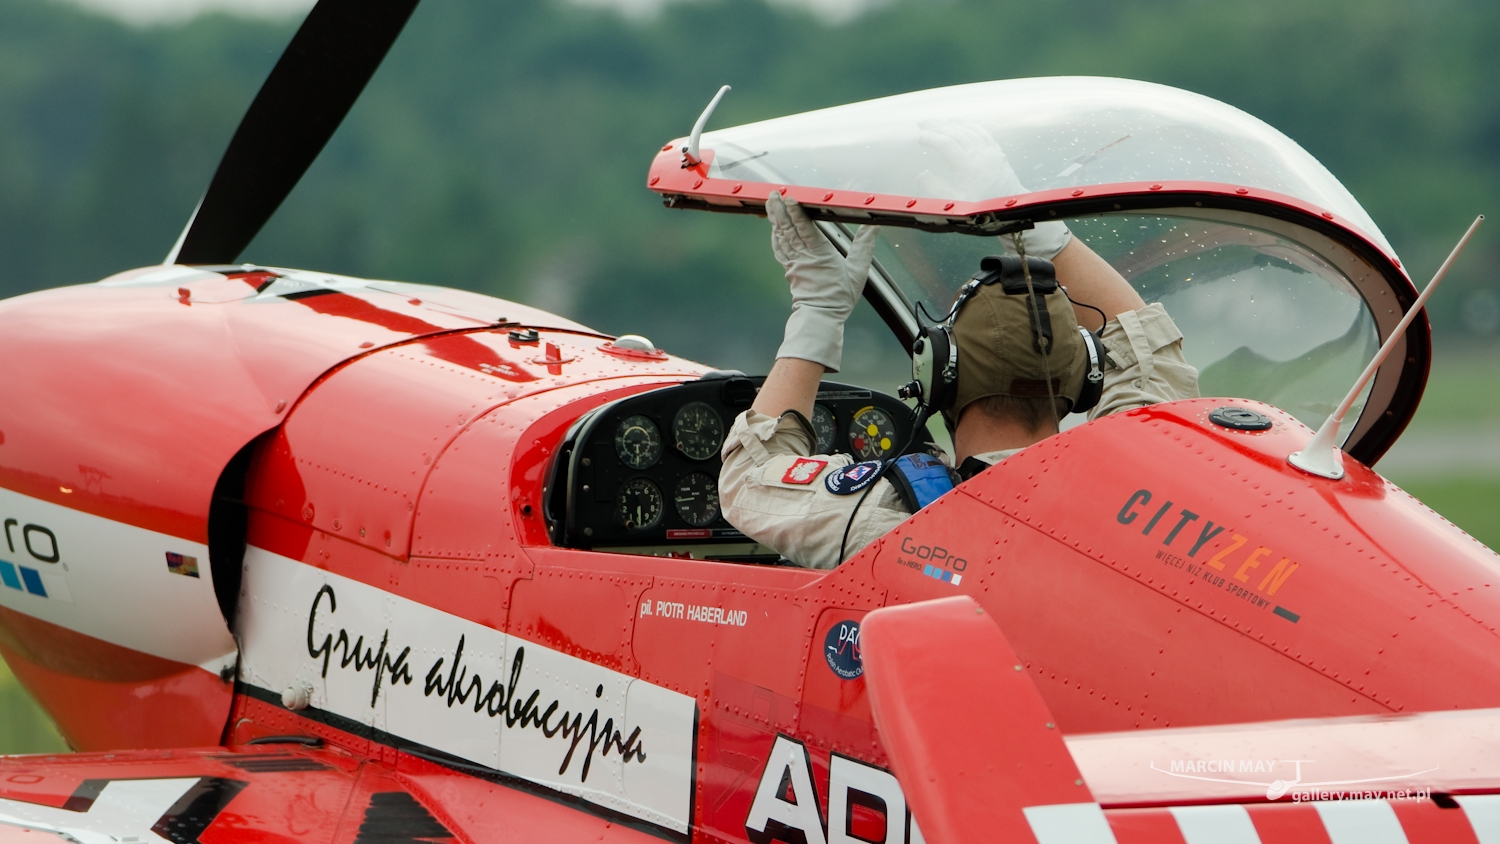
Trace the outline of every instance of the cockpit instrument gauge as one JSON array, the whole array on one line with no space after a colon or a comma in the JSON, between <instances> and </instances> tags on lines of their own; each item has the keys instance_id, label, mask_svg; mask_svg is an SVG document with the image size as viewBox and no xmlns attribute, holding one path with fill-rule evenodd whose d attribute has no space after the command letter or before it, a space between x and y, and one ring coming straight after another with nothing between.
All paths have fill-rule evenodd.
<instances>
[{"instance_id":1,"label":"cockpit instrument gauge","mask_svg":"<svg viewBox=\"0 0 1500 844\"><path fill-rule=\"evenodd\" d=\"M658 525L664 510L664 498L661 491L654 482L645 478L636 478L622 485L616 501L616 514L619 522L626 530L633 531L647 530Z\"/></svg>"},{"instance_id":2,"label":"cockpit instrument gauge","mask_svg":"<svg viewBox=\"0 0 1500 844\"><path fill-rule=\"evenodd\" d=\"M895 423L887 413L873 406L867 406L854 414L849 431L849 440L852 451L862 460L884 459L892 454L897 447Z\"/></svg>"},{"instance_id":3,"label":"cockpit instrument gauge","mask_svg":"<svg viewBox=\"0 0 1500 844\"><path fill-rule=\"evenodd\" d=\"M717 453L724 437L723 421L713 408L702 402L692 402L683 406L675 415L672 428L676 447L681 453L693 460L707 460Z\"/></svg>"},{"instance_id":4,"label":"cockpit instrument gauge","mask_svg":"<svg viewBox=\"0 0 1500 844\"><path fill-rule=\"evenodd\" d=\"M678 515L688 524L694 527L705 527L713 522L719 515L720 509L716 480L701 472L694 472L685 476L678 482L674 492L674 501Z\"/></svg>"},{"instance_id":5,"label":"cockpit instrument gauge","mask_svg":"<svg viewBox=\"0 0 1500 844\"><path fill-rule=\"evenodd\" d=\"M620 423L616 430L614 441L617 454L622 462L631 469L642 470L654 465L662 454L662 440L660 432L656 424L646 416L637 414L626 417Z\"/></svg>"},{"instance_id":6,"label":"cockpit instrument gauge","mask_svg":"<svg viewBox=\"0 0 1500 844\"><path fill-rule=\"evenodd\" d=\"M812 424L816 437L814 453L821 454L828 454L832 452L837 438L837 424L832 410L825 405L819 403L814 405Z\"/></svg>"}]
</instances>

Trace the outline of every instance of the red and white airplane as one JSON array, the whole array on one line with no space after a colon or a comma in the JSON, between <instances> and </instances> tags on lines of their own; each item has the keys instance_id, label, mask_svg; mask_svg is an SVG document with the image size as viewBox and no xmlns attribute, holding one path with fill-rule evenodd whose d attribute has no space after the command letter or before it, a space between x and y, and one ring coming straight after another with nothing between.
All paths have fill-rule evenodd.
<instances>
[{"instance_id":1,"label":"red and white airplane","mask_svg":"<svg viewBox=\"0 0 1500 844\"><path fill-rule=\"evenodd\" d=\"M1373 221L1321 164L1269 126L1217 101L1162 86L1111 79L1012 80L921 92L706 133L666 143L647 177L668 206L756 214L773 189L798 197L837 243L854 223L885 225L866 296L903 345L917 332L919 306L942 309L1002 232L1057 218L1175 316L1207 396L1080 423L964 483L831 572L791 568L722 520L716 491L721 437L759 382L668 355L638 336L613 337L524 305L457 290L242 264L240 254L330 136L401 29L416 0L321 0L247 114L194 218L164 264L0 302L0 652L80 754L0 759L0 840L102 842L444 841L1199 842L1500 841L1500 568L1495 555L1371 469L1402 431L1423 393L1431 345L1415 287ZM909 404L872 389L828 382L815 414L821 448L881 460L913 433ZM980 196L923 135L957 119L985 129L1032 193Z\"/></svg>"}]
</instances>

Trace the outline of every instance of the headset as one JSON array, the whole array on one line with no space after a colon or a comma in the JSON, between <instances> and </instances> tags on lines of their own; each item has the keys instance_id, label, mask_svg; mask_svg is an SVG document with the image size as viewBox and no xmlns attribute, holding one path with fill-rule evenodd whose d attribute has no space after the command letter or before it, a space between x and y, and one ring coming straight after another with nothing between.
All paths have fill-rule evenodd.
<instances>
[{"instance_id":1,"label":"headset","mask_svg":"<svg viewBox=\"0 0 1500 844\"><path fill-rule=\"evenodd\" d=\"M860 508L877 483L907 450L934 413L951 409L956 399L959 363L958 348L952 333L959 311L982 285L1000 283L1006 295L1033 295L1035 300L1032 312L1033 348L1044 354L1050 353L1054 339L1050 316L1044 297L1059 290L1066 291L1056 280L1054 264L1042 259L1006 256L987 256L981 260L981 270L961 288L954 305L945 318L931 325L921 325L912 346L913 381L897 390L900 398L917 400L911 434L897 452L897 458L884 461L852 510L844 530L837 558L842 563L850 529ZM1095 407L1102 396L1102 364L1104 349L1100 336L1079 326L1089 360L1089 369L1081 395L1071 408L1071 412L1085 412ZM916 498L909 479L897 487L908 500ZM951 434L955 420L948 419ZM1104 315L1098 308L1083 304L1088 307Z\"/></svg>"},{"instance_id":2,"label":"headset","mask_svg":"<svg viewBox=\"0 0 1500 844\"><path fill-rule=\"evenodd\" d=\"M912 346L913 380L898 391L900 397L915 400L923 406L924 416L951 409L956 399L959 367L958 347L953 335L953 328L960 311L981 286L999 283L1006 295L1034 295L1035 301L1032 312L1033 348L1044 354L1050 353L1053 343L1051 320L1043 297L1061 289L1067 295L1056 279L1054 266L1050 261L1029 257L1024 259L1010 256L987 256L981 260L981 269L960 290L954 305L945 318L930 325L921 325ZM1104 346L1099 335L1079 326L1089 360L1089 369L1082 392L1070 408L1071 412L1085 412L1096 406L1102 395Z\"/></svg>"}]
</instances>

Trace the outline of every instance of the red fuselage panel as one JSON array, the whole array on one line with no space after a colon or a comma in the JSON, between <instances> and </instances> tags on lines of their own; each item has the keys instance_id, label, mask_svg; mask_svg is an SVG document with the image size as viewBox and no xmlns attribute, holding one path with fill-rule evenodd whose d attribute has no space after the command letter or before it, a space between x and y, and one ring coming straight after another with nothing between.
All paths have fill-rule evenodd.
<instances>
[{"instance_id":1,"label":"red fuselage panel","mask_svg":"<svg viewBox=\"0 0 1500 844\"><path fill-rule=\"evenodd\" d=\"M425 305L419 300L373 288L287 297L252 298L268 278L261 273L231 278L179 268L159 268L155 273L179 273L185 280L111 282L32 293L0 302L0 381L8 398L0 406L0 486L47 501L195 541L204 541L211 491L230 458L257 435L276 426L312 382L336 366L373 348L482 324L476 319ZM540 326L574 324L513 303L491 300L497 318L538 317Z\"/></svg>"},{"instance_id":2,"label":"red fuselage panel","mask_svg":"<svg viewBox=\"0 0 1500 844\"><path fill-rule=\"evenodd\" d=\"M561 330L591 351L606 340L563 318L476 294L417 286L250 271L226 275L178 266L129 272L97 284L42 292L0 302L0 413L0 518L6 520L0 637L21 676L80 750L219 742L229 706L235 646L216 599L208 520L216 486L236 452L293 415L308 387L326 376L327 395L259 449L259 464L271 464L295 437L323 436L327 442L299 451L313 456L306 481L290 472L265 509L288 505L294 524L310 525L301 510L320 507L318 526L404 558L424 466L460 428L460 418L524 393L607 376L597 364L578 380L579 367L549 362L546 344L506 348L506 330L477 339L466 332L500 323ZM168 666L123 679L125 666ZM648 367L620 362L620 373L644 373ZM331 417L325 409L346 398L353 403ZM89 702L120 716L96 717ZM341 364L369 360L341 377ZM401 433L420 441L402 450ZM38 633L47 624L69 636Z\"/></svg>"},{"instance_id":3,"label":"red fuselage panel","mask_svg":"<svg viewBox=\"0 0 1500 844\"><path fill-rule=\"evenodd\" d=\"M1206 417L1225 400L1207 399L1161 405L1107 418L1038 444L982 474L902 526L871 551L875 576L901 602L968 592L994 612L1063 725L1073 732L1391 711L1489 707L1500 704L1500 649L1492 624L1500 613L1495 555L1369 470L1350 461L1348 477L1335 483L1306 475L1286 464L1285 455L1303 446L1311 432L1275 408L1242 401L1277 420L1274 429L1254 435L1220 428ZM962 576L958 586L941 578L944 571Z\"/></svg>"}]
</instances>

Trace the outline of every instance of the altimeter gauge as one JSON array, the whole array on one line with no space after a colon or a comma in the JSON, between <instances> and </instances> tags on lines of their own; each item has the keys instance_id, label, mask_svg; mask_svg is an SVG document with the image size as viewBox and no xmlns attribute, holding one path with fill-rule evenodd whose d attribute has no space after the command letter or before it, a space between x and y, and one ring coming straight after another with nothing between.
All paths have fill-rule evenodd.
<instances>
[{"instance_id":1,"label":"altimeter gauge","mask_svg":"<svg viewBox=\"0 0 1500 844\"><path fill-rule=\"evenodd\" d=\"M706 460L717 454L724 437L723 423L717 412L707 404L700 402L692 402L679 409L675 416L672 427L676 448L691 460Z\"/></svg>"},{"instance_id":2,"label":"altimeter gauge","mask_svg":"<svg viewBox=\"0 0 1500 844\"><path fill-rule=\"evenodd\" d=\"M622 485L616 501L616 513L619 524L629 531L643 531L654 527L659 523L664 511L664 498L661 491L654 482L645 478L636 478Z\"/></svg>"},{"instance_id":3,"label":"altimeter gauge","mask_svg":"<svg viewBox=\"0 0 1500 844\"><path fill-rule=\"evenodd\" d=\"M635 414L627 417L620 422L617 428L614 440L616 452L622 462L631 469L642 470L654 465L662 454L662 440L660 432L656 424L645 415Z\"/></svg>"}]
</instances>

